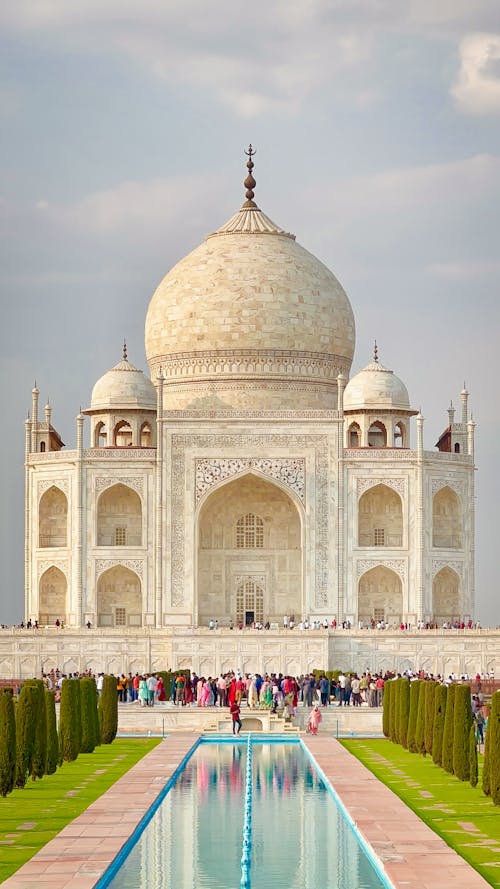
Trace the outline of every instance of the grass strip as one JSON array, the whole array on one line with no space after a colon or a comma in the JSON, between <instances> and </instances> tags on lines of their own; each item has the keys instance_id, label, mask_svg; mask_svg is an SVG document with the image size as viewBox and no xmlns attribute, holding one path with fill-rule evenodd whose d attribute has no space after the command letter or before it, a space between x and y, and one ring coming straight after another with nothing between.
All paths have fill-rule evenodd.
<instances>
[{"instance_id":1,"label":"grass strip","mask_svg":"<svg viewBox=\"0 0 500 889\"><path fill-rule=\"evenodd\" d=\"M433 763L432 758L414 754L387 740L372 739L368 740L347 739L340 742L351 753L367 767L379 780L387 786L435 832L489 882L494 887L500 888L500 808L493 805L490 798L486 797L480 788L481 778L476 789L467 782L462 782ZM484 757L480 756L480 770Z\"/></svg>"},{"instance_id":2,"label":"grass strip","mask_svg":"<svg viewBox=\"0 0 500 889\"><path fill-rule=\"evenodd\" d=\"M112 744L100 746L92 753L79 755L75 761L63 764L54 774L33 782L29 780L24 790L15 790L5 798L0 798L0 882L4 881L35 854L64 827L81 813L145 755L159 743L159 739L116 739Z\"/></svg>"}]
</instances>

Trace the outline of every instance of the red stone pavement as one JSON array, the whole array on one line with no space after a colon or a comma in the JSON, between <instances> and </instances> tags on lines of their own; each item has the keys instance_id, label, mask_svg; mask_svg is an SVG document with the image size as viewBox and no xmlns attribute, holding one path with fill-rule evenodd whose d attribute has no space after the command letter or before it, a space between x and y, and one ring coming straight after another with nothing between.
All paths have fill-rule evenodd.
<instances>
[{"instance_id":1,"label":"red stone pavement","mask_svg":"<svg viewBox=\"0 0 500 889\"><path fill-rule=\"evenodd\" d=\"M343 805L349 813L360 833L373 849L383 869L396 889L488 889L491 885L456 853L415 814L388 788L379 781L372 773L333 738L324 736L308 737L303 740L319 766L334 788Z\"/></svg>"}]
</instances>

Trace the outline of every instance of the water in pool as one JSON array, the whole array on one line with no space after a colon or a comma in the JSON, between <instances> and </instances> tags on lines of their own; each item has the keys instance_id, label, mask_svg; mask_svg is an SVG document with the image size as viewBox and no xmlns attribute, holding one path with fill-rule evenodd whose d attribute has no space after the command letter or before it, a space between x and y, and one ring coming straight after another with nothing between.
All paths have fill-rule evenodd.
<instances>
[{"instance_id":1,"label":"water in pool","mask_svg":"<svg viewBox=\"0 0 500 889\"><path fill-rule=\"evenodd\" d=\"M247 885L255 889L380 889L385 885L375 872L337 806L300 745L295 743L253 743L252 749L251 857ZM200 744L119 870L108 885L114 889L239 889L242 878L241 865L244 831L247 747L242 744Z\"/></svg>"}]
</instances>

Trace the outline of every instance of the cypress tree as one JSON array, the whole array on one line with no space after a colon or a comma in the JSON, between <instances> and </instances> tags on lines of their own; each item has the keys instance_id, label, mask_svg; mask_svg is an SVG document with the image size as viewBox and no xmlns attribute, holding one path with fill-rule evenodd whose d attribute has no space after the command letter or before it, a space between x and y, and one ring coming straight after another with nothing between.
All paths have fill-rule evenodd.
<instances>
[{"instance_id":1,"label":"cypress tree","mask_svg":"<svg viewBox=\"0 0 500 889\"><path fill-rule=\"evenodd\" d=\"M392 692L392 681L387 681L384 688L383 709L383 733L386 738L390 738L390 703Z\"/></svg>"},{"instance_id":2,"label":"cypress tree","mask_svg":"<svg viewBox=\"0 0 500 889\"><path fill-rule=\"evenodd\" d=\"M491 762L490 753L490 733L489 729L491 712L487 723L485 736L483 765L482 776L482 789L486 796L491 796L490 767Z\"/></svg>"},{"instance_id":3,"label":"cypress tree","mask_svg":"<svg viewBox=\"0 0 500 889\"><path fill-rule=\"evenodd\" d=\"M476 787L478 782L478 767L477 744L474 722L472 723L470 728L469 737L469 763L470 765L469 780L472 787Z\"/></svg>"},{"instance_id":4,"label":"cypress tree","mask_svg":"<svg viewBox=\"0 0 500 889\"><path fill-rule=\"evenodd\" d=\"M84 677L80 679L81 728L82 726L81 747L81 753L91 753L95 749L96 743L96 718L97 714L96 703L96 690L94 678Z\"/></svg>"},{"instance_id":5,"label":"cypress tree","mask_svg":"<svg viewBox=\"0 0 500 889\"><path fill-rule=\"evenodd\" d=\"M103 686L99 700L99 718L101 729L101 743L106 744L112 743L116 736L118 724L118 699L116 677L107 675L104 677Z\"/></svg>"},{"instance_id":6,"label":"cypress tree","mask_svg":"<svg viewBox=\"0 0 500 889\"><path fill-rule=\"evenodd\" d=\"M410 685L408 679L402 678L399 682L400 690L399 688L398 735L398 743L407 749L408 744L407 740L410 702Z\"/></svg>"},{"instance_id":7,"label":"cypress tree","mask_svg":"<svg viewBox=\"0 0 500 889\"><path fill-rule=\"evenodd\" d=\"M392 692L390 701L389 720L389 739L395 743L397 742L397 734L396 715L398 711L399 693L399 682L395 679L391 680L392 684Z\"/></svg>"},{"instance_id":8,"label":"cypress tree","mask_svg":"<svg viewBox=\"0 0 500 889\"><path fill-rule=\"evenodd\" d=\"M80 752L81 740L80 701L80 688L78 679L64 679L62 683L59 720L59 762L65 761L69 762L75 760Z\"/></svg>"},{"instance_id":9,"label":"cypress tree","mask_svg":"<svg viewBox=\"0 0 500 889\"><path fill-rule=\"evenodd\" d=\"M35 746L35 738L37 721L38 697L37 689L33 686L26 683L22 686L16 709L16 773L15 784L17 788L24 789L28 775L31 773Z\"/></svg>"},{"instance_id":10,"label":"cypress tree","mask_svg":"<svg viewBox=\"0 0 500 889\"><path fill-rule=\"evenodd\" d=\"M415 744L417 752L421 753L425 756L425 707L426 689L427 681L421 681L420 684L415 735Z\"/></svg>"},{"instance_id":11,"label":"cypress tree","mask_svg":"<svg viewBox=\"0 0 500 889\"><path fill-rule=\"evenodd\" d=\"M489 759L491 797L495 805L500 805L500 692L498 691L492 695L491 710L488 720L488 728L487 732L490 736Z\"/></svg>"},{"instance_id":12,"label":"cypress tree","mask_svg":"<svg viewBox=\"0 0 500 889\"><path fill-rule=\"evenodd\" d=\"M433 760L438 766L442 766L442 759L443 737L445 719L447 696L447 685L441 684L436 686L435 693L435 699L434 722L433 733L432 754Z\"/></svg>"},{"instance_id":13,"label":"cypress tree","mask_svg":"<svg viewBox=\"0 0 500 889\"><path fill-rule=\"evenodd\" d=\"M413 753L417 753L416 740L416 728L421 680L413 680L410 684L410 704L407 737L407 746L409 751Z\"/></svg>"},{"instance_id":14,"label":"cypress tree","mask_svg":"<svg viewBox=\"0 0 500 889\"><path fill-rule=\"evenodd\" d=\"M432 754L434 721L435 699L436 683L433 681L426 682L425 699L424 730L424 739L425 753Z\"/></svg>"},{"instance_id":15,"label":"cypress tree","mask_svg":"<svg viewBox=\"0 0 500 889\"><path fill-rule=\"evenodd\" d=\"M471 692L469 686L460 684L456 686L454 712L453 755L453 770L456 777L463 781L468 781L470 777L469 744L470 727L473 721L471 703Z\"/></svg>"},{"instance_id":16,"label":"cypress tree","mask_svg":"<svg viewBox=\"0 0 500 889\"><path fill-rule=\"evenodd\" d=\"M0 692L0 794L4 797L12 791L15 782L16 766L16 733L14 703L12 693Z\"/></svg>"},{"instance_id":17,"label":"cypress tree","mask_svg":"<svg viewBox=\"0 0 500 889\"><path fill-rule=\"evenodd\" d=\"M453 741L454 719L454 709L455 695L457 686L454 684L449 684L447 691L447 699L443 734L442 757L442 767L451 774L453 774Z\"/></svg>"},{"instance_id":18,"label":"cypress tree","mask_svg":"<svg viewBox=\"0 0 500 889\"><path fill-rule=\"evenodd\" d=\"M47 748L47 728L45 698L45 685L41 679L33 679L26 683L35 689L37 698L36 713L36 722L34 746L32 762L30 774L33 780L37 778L42 778L46 772Z\"/></svg>"},{"instance_id":19,"label":"cypress tree","mask_svg":"<svg viewBox=\"0 0 500 889\"><path fill-rule=\"evenodd\" d=\"M57 728L55 704L55 696L54 692L46 688L45 693L46 724L47 732L47 747L46 774L53 774L56 770L59 759L59 746Z\"/></svg>"}]
</instances>

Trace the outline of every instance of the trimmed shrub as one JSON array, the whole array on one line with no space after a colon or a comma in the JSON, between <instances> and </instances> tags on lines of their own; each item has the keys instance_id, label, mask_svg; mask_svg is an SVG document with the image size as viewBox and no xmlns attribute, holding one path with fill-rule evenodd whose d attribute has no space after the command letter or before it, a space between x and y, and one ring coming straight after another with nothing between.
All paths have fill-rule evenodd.
<instances>
[{"instance_id":1,"label":"trimmed shrub","mask_svg":"<svg viewBox=\"0 0 500 889\"><path fill-rule=\"evenodd\" d=\"M477 744L475 728L475 724L471 724L469 735L469 767L470 765L469 778L470 784L474 787L476 787L478 782L478 767Z\"/></svg>"},{"instance_id":2,"label":"trimmed shrub","mask_svg":"<svg viewBox=\"0 0 500 889\"><path fill-rule=\"evenodd\" d=\"M490 740L489 721L490 717L488 717L488 724L485 735L484 754L482 776L482 789L485 795L491 796L490 769Z\"/></svg>"},{"instance_id":3,"label":"trimmed shrub","mask_svg":"<svg viewBox=\"0 0 500 889\"><path fill-rule=\"evenodd\" d=\"M398 716L398 741L405 749L408 746L407 741L409 715L410 701L410 686L409 681L405 678L401 678L398 683L399 687Z\"/></svg>"},{"instance_id":4,"label":"trimmed shrub","mask_svg":"<svg viewBox=\"0 0 500 889\"><path fill-rule=\"evenodd\" d=\"M45 693L46 724L47 734L47 747L46 770L47 775L53 774L56 771L59 759L59 745L56 716L55 703L55 695L53 691L46 688Z\"/></svg>"},{"instance_id":5,"label":"trimmed shrub","mask_svg":"<svg viewBox=\"0 0 500 889\"><path fill-rule=\"evenodd\" d=\"M425 703L424 726L424 739L425 753L432 755L433 734L434 722L435 698L436 685L434 681L427 681L425 691Z\"/></svg>"},{"instance_id":6,"label":"trimmed shrub","mask_svg":"<svg viewBox=\"0 0 500 889\"><path fill-rule=\"evenodd\" d=\"M16 732L14 703L12 693L0 692L0 793L3 798L12 791L14 787L16 771Z\"/></svg>"},{"instance_id":7,"label":"trimmed shrub","mask_svg":"<svg viewBox=\"0 0 500 889\"><path fill-rule=\"evenodd\" d=\"M390 702L389 717L389 737L392 742L397 743L397 725L396 718L399 706L399 684L397 680L393 680L392 685L392 693Z\"/></svg>"},{"instance_id":8,"label":"trimmed shrub","mask_svg":"<svg viewBox=\"0 0 500 889\"><path fill-rule=\"evenodd\" d=\"M37 721L37 715L39 697L37 689L28 683L23 683L16 708L16 769L15 786L21 789L25 787L27 777L31 773L35 748L35 740Z\"/></svg>"},{"instance_id":9,"label":"trimmed shrub","mask_svg":"<svg viewBox=\"0 0 500 889\"><path fill-rule=\"evenodd\" d=\"M383 733L386 738L390 738L390 703L392 695L392 681L385 682L383 704Z\"/></svg>"},{"instance_id":10,"label":"trimmed shrub","mask_svg":"<svg viewBox=\"0 0 500 889\"><path fill-rule=\"evenodd\" d=\"M97 693L95 681L92 677L84 677L79 680L80 684L81 727L81 743L80 752L85 753L92 753L97 743L97 728L98 724L97 709Z\"/></svg>"},{"instance_id":11,"label":"trimmed shrub","mask_svg":"<svg viewBox=\"0 0 500 889\"><path fill-rule=\"evenodd\" d=\"M463 781L468 781L470 777L469 746L469 742L470 728L473 722L471 703L471 693L469 685L460 685L456 686L454 710L453 755L453 770L456 777Z\"/></svg>"},{"instance_id":12,"label":"trimmed shrub","mask_svg":"<svg viewBox=\"0 0 500 889\"><path fill-rule=\"evenodd\" d=\"M118 697L116 685L116 679L114 676L106 675L103 681L103 686L99 700L99 717L101 736L101 743L106 744L112 743L116 736L118 724Z\"/></svg>"},{"instance_id":13,"label":"trimmed shrub","mask_svg":"<svg viewBox=\"0 0 500 889\"><path fill-rule=\"evenodd\" d=\"M59 762L65 761L70 762L75 760L80 752L81 742L80 692L80 679L66 679L62 680L59 721Z\"/></svg>"},{"instance_id":14,"label":"trimmed shrub","mask_svg":"<svg viewBox=\"0 0 500 889\"><path fill-rule=\"evenodd\" d=\"M490 736L489 759L490 782L491 796L492 800L495 805L500 805L500 692L498 691L493 694L491 704L491 710L488 719L488 730L487 732Z\"/></svg>"},{"instance_id":15,"label":"trimmed shrub","mask_svg":"<svg viewBox=\"0 0 500 889\"><path fill-rule=\"evenodd\" d=\"M414 680L410 682L410 693L409 714L407 736L407 747L410 752L414 753L418 752L416 744L416 729L418 710L418 706L421 682L420 680Z\"/></svg>"},{"instance_id":16,"label":"trimmed shrub","mask_svg":"<svg viewBox=\"0 0 500 889\"><path fill-rule=\"evenodd\" d=\"M444 730L447 696L447 685L441 684L436 686L435 693L434 722L433 731L432 754L433 760L438 766L442 765L443 735Z\"/></svg>"},{"instance_id":17,"label":"trimmed shrub","mask_svg":"<svg viewBox=\"0 0 500 889\"><path fill-rule=\"evenodd\" d=\"M415 746L418 753L426 754L425 745L425 709L426 689L427 681L421 681L420 684L416 726L415 733Z\"/></svg>"},{"instance_id":18,"label":"trimmed shrub","mask_svg":"<svg viewBox=\"0 0 500 889\"><path fill-rule=\"evenodd\" d=\"M453 774L453 742L454 720L454 709L455 695L457 686L454 684L449 684L447 691L447 701L443 734L442 757L442 767L451 774Z\"/></svg>"}]
</instances>

